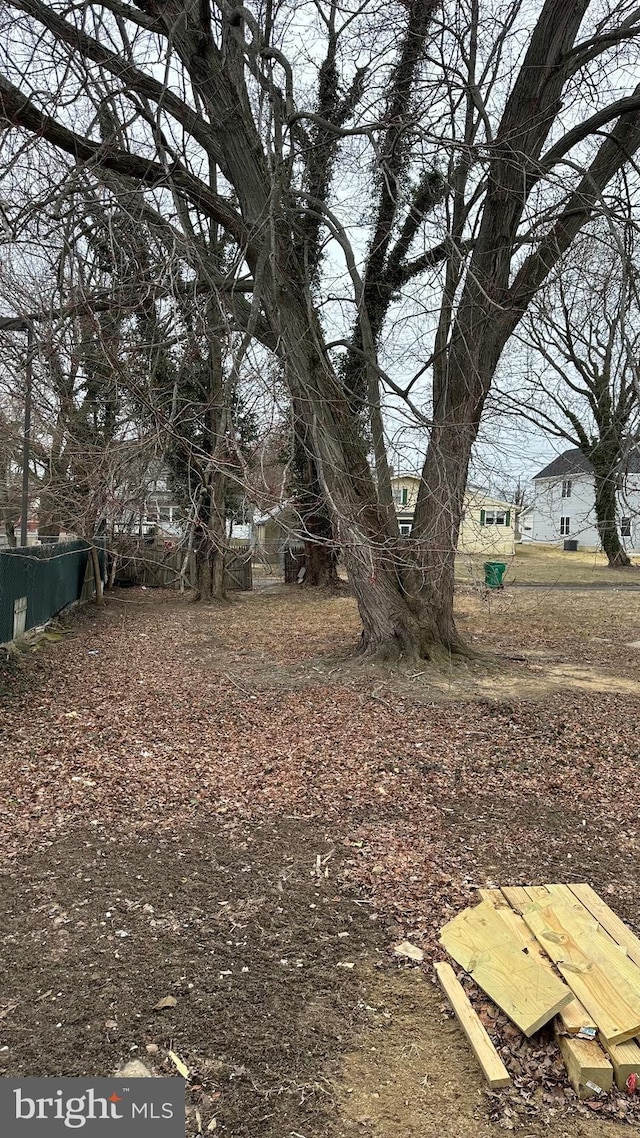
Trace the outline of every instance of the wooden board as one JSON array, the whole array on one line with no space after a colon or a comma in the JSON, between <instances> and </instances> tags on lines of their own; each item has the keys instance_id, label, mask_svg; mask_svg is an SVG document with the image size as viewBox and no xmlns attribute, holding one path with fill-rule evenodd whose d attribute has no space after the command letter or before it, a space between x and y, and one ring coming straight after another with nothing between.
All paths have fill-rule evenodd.
<instances>
[{"instance_id":1,"label":"wooden board","mask_svg":"<svg viewBox=\"0 0 640 1138\"><path fill-rule=\"evenodd\" d=\"M562 902L571 908L576 920L581 920L587 927L593 927L593 921L597 921L599 938L605 937L609 948L615 948L615 951L624 957L628 956L626 948L622 945L609 934L598 920L574 893L569 885L561 884L551 884L546 887L552 903L554 899ZM638 974L640 979L640 968Z\"/></svg>"},{"instance_id":2,"label":"wooden board","mask_svg":"<svg viewBox=\"0 0 640 1138\"><path fill-rule=\"evenodd\" d=\"M549 890L548 885L542 885L540 886L529 886L525 888L525 891L530 901L531 901L541 904L548 904Z\"/></svg>"},{"instance_id":3,"label":"wooden board","mask_svg":"<svg viewBox=\"0 0 640 1138\"><path fill-rule=\"evenodd\" d=\"M614 940L625 949L629 957L636 965L640 966L640 940L609 907L587 883L583 883L569 886L570 890Z\"/></svg>"},{"instance_id":4,"label":"wooden board","mask_svg":"<svg viewBox=\"0 0 640 1138\"><path fill-rule=\"evenodd\" d=\"M601 1032L609 1044L623 1042L640 1033L640 970L626 958L599 927L595 918L590 922L571 906L554 896L548 905L530 901L528 905L523 904L522 913L524 919L536 938L554 962L578 999L592 1016Z\"/></svg>"},{"instance_id":5,"label":"wooden board","mask_svg":"<svg viewBox=\"0 0 640 1138\"><path fill-rule=\"evenodd\" d=\"M589 936L595 931L594 943L598 952L604 952L605 955L621 962L630 982L640 997L640 967L630 958L624 945L619 943L604 929L602 925L566 885L548 885L547 889L553 906L560 904L565 914L570 913L573 928L583 927Z\"/></svg>"},{"instance_id":6,"label":"wooden board","mask_svg":"<svg viewBox=\"0 0 640 1138\"><path fill-rule=\"evenodd\" d=\"M549 958L531 932L523 918L510 907L502 889L478 889L481 898L501 910L504 919L509 921L510 927L526 951L538 957L542 966L553 973L553 966ZM574 1035L586 1030L595 1034L597 1030L597 1025L578 999L575 997L558 1012L564 1032Z\"/></svg>"},{"instance_id":7,"label":"wooden board","mask_svg":"<svg viewBox=\"0 0 640 1138\"><path fill-rule=\"evenodd\" d=\"M521 913L532 904L532 900L528 893L528 889L524 887L504 886L501 891L510 905L516 912Z\"/></svg>"},{"instance_id":8,"label":"wooden board","mask_svg":"<svg viewBox=\"0 0 640 1138\"><path fill-rule=\"evenodd\" d=\"M474 980L520 1029L528 1037L552 1019L555 1014L573 999L572 993L554 972L541 964L539 955L528 952L517 934L513 930L511 917L488 901L482 901L477 907L464 911L442 928L440 941L452 957L473 976Z\"/></svg>"},{"instance_id":9,"label":"wooden board","mask_svg":"<svg viewBox=\"0 0 640 1138\"><path fill-rule=\"evenodd\" d=\"M437 962L435 966L436 975L459 1022L477 1058L487 1082L493 1090L512 1084L508 1072L466 995L451 966L445 962Z\"/></svg>"},{"instance_id":10,"label":"wooden board","mask_svg":"<svg viewBox=\"0 0 640 1138\"><path fill-rule=\"evenodd\" d=\"M586 1041L563 1035L556 1021L555 1036L565 1064L570 1082L581 1099L595 1097L598 1093L596 1086L606 1093L611 1091L613 1084L613 1067L596 1041ZM594 1087L589 1087L587 1083L593 1083Z\"/></svg>"},{"instance_id":11,"label":"wooden board","mask_svg":"<svg viewBox=\"0 0 640 1138\"><path fill-rule=\"evenodd\" d=\"M620 1090L625 1091L627 1080L632 1073L636 1073L640 1079L640 1047L635 1040L609 1046L604 1038L600 1036L600 1041L606 1052L613 1066L616 1085Z\"/></svg>"}]
</instances>

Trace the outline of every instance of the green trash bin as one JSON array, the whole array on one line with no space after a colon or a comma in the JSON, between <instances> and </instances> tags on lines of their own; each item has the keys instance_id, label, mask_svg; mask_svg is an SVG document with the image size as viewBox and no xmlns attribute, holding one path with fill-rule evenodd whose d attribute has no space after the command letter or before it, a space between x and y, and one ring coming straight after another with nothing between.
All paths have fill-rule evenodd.
<instances>
[{"instance_id":1,"label":"green trash bin","mask_svg":"<svg viewBox=\"0 0 640 1138\"><path fill-rule=\"evenodd\" d=\"M485 585L489 588L503 588L502 580L507 568L506 563L494 561L484 562Z\"/></svg>"}]
</instances>

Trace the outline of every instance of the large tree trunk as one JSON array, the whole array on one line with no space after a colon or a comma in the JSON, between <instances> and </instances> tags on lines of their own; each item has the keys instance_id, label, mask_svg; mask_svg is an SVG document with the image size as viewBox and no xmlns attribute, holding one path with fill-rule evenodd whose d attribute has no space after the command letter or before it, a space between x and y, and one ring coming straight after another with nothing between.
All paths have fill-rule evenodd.
<instances>
[{"instance_id":1,"label":"large tree trunk","mask_svg":"<svg viewBox=\"0 0 640 1138\"><path fill-rule=\"evenodd\" d=\"M440 640L455 652L467 652L457 630L454 617L454 589L455 561L471 452L477 436L484 404L506 337L495 326L495 317L485 299L471 298L459 317L455 337L434 378L434 422L424 463L412 530L412 538L420 551L421 593L428 603Z\"/></svg>"},{"instance_id":2,"label":"large tree trunk","mask_svg":"<svg viewBox=\"0 0 640 1138\"><path fill-rule=\"evenodd\" d=\"M300 533L304 544L305 558L304 587L323 587L333 590L338 588L337 553L332 520L319 478L317 466L312 451L313 444L308 430L301 416L294 413L294 444L293 475L291 486L300 518Z\"/></svg>"},{"instance_id":3,"label":"large tree trunk","mask_svg":"<svg viewBox=\"0 0 640 1138\"><path fill-rule=\"evenodd\" d=\"M337 572L337 556L332 546L331 533L327 539L331 544L324 544L319 540L305 542L305 574L303 583L304 587L317 587L336 591L339 587L339 580Z\"/></svg>"},{"instance_id":4,"label":"large tree trunk","mask_svg":"<svg viewBox=\"0 0 640 1138\"><path fill-rule=\"evenodd\" d=\"M592 451L590 457L594 467L595 477L595 507L598 532L603 550L607 556L609 568L625 568L631 566L631 562L623 546L618 533L615 467L609 456L599 456Z\"/></svg>"},{"instance_id":5,"label":"large tree trunk","mask_svg":"<svg viewBox=\"0 0 640 1138\"><path fill-rule=\"evenodd\" d=\"M212 300L209 306L209 363L207 402L203 435L203 446L210 459L204 463L202 491L193 550L195 555L196 577L193 600L207 602L224 601L226 597L224 564L225 554L228 546L225 519L226 478L224 472L224 463L228 459L226 434L229 424L221 341L224 332L218 307Z\"/></svg>"},{"instance_id":6,"label":"large tree trunk","mask_svg":"<svg viewBox=\"0 0 640 1138\"><path fill-rule=\"evenodd\" d=\"M194 591L192 595L193 600L207 603L226 600L226 594L224 584L224 553L210 546L207 536L202 542L197 542L194 547L195 565L195 576Z\"/></svg>"},{"instance_id":7,"label":"large tree trunk","mask_svg":"<svg viewBox=\"0 0 640 1138\"><path fill-rule=\"evenodd\" d=\"M350 581L357 600L363 627L359 648L360 654L383 660L390 660L400 657L406 659L425 659L438 663L451 658L452 653L469 654L457 636L453 622L450 627L438 619L438 590L433 588L431 582L425 583L421 574L411 562L407 564L406 554L398 548L394 557L388 548L383 557L379 557L373 574L362 573L362 564L352 555L347 558Z\"/></svg>"},{"instance_id":8,"label":"large tree trunk","mask_svg":"<svg viewBox=\"0 0 640 1138\"><path fill-rule=\"evenodd\" d=\"M224 503L225 481L224 476L214 469L208 474L209 480L203 495L204 499L198 513L193 549L195 565L195 578L192 596L193 601L212 602L220 602L226 600L224 562L227 545L224 517Z\"/></svg>"},{"instance_id":9,"label":"large tree trunk","mask_svg":"<svg viewBox=\"0 0 640 1138\"><path fill-rule=\"evenodd\" d=\"M92 543L90 551L90 555L93 572L95 589L95 602L98 606L103 604L103 580L100 565L98 549Z\"/></svg>"},{"instance_id":10,"label":"large tree trunk","mask_svg":"<svg viewBox=\"0 0 640 1138\"><path fill-rule=\"evenodd\" d=\"M310 322L308 312L298 301L288 283L274 300L280 311L283 345L286 353L288 381L309 433L323 496L330 508L337 542L340 547L363 625L359 651L364 654L385 659L398 657L440 659L461 648L460 640L450 627L439 626L431 611L441 583L425 583L411 545L400 541L386 509L380 504L359 423L344 398L342 386L321 348L322 340L319 330Z\"/></svg>"}]
</instances>

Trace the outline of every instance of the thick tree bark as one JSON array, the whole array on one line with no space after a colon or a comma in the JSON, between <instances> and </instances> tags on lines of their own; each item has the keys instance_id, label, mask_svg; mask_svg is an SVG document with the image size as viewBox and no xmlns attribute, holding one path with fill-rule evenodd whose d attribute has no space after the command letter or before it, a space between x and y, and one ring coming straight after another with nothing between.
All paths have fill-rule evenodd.
<instances>
[{"instance_id":1,"label":"thick tree bark","mask_svg":"<svg viewBox=\"0 0 640 1138\"><path fill-rule=\"evenodd\" d=\"M197 543L194 549L195 563L195 576L194 591L191 598L195 601L209 603L226 600L226 594L224 584L224 557L223 553L210 546L209 541L205 538L202 544Z\"/></svg>"},{"instance_id":2,"label":"thick tree bark","mask_svg":"<svg viewBox=\"0 0 640 1138\"><path fill-rule=\"evenodd\" d=\"M338 588L337 563L337 553L332 519L319 478L317 465L312 450L313 442L303 416L294 410L294 438L293 475L291 481L291 489L295 498L296 510L300 517L300 535L303 541L305 554L305 566L304 587Z\"/></svg>"},{"instance_id":3,"label":"thick tree bark","mask_svg":"<svg viewBox=\"0 0 640 1138\"><path fill-rule=\"evenodd\" d=\"M191 600L205 602L220 602L226 600L224 562L227 545L224 518L224 501L225 483L224 476L212 469L208 476L208 484L205 489L202 504L198 512L193 549L195 568L195 578Z\"/></svg>"},{"instance_id":4,"label":"thick tree bark","mask_svg":"<svg viewBox=\"0 0 640 1138\"><path fill-rule=\"evenodd\" d=\"M452 652L466 652L456 627L454 615L454 592L455 560L471 451L477 435L484 396L479 400L468 381L466 370L461 367L454 351L451 357L444 401L445 409L433 427L422 474L412 531L412 536L421 552L421 593L428 602L439 638ZM486 395L495 365L481 385ZM475 365L480 372L480 360Z\"/></svg>"},{"instance_id":5,"label":"thick tree bark","mask_svg":"<svg viewBox=\"0 0 640 1138\"><path fill-rule=\"evenodd\" d=\"M339 580L337 572L337 561L336 556L332 549L322 543L307 541L305 545L305 562L306 570L303 583L304 587L317 587L336 591L339 587ZM332 543L332 537L330 533L328 540Z\"/></svg>"},{"instance_id":6,"label":"thick tree bark","mask_svg":"<svg viewBox=\"0 0 640 1138\"><path fill-rule=\"evenodd\" d=\"M607 556L609 568L625 568L631 566L631 562L621 542L618 530L615 464L611 462L611 456L597 454L592 451L590 457L594 467L595 481L595 508L598 532L603 550Z\"/></svg>"},{"instance_id":7,"label":"thick tree bark","mask_svg":"<svg viewBox=\"0 0 640 1138\"><path fill-rule=\"evenodd\" d=\"M303 291L290 288L291 266L273 300L274 309L280 313L283 349L287 363L288 383L309 431L321 489L331 511L338 540L363 624L360 653L385 659L398 657L438 659L462 647L453 629L444 628L444 636L430 609L438 590L426 585L410 544L400 542L385 508L379 501L359 426L344 398L342 385L321 348L322 338L300 298Z\"/></svg>"},{"instance_id":8,"label":"thick tree bark","mask_svg":"<svg viewBox=\"0 0 640 1138\"><path fill-rule=\"evenodd\" d=\"M95 603L99 606L103 604L103 584L98 551L95 545L91 545L90 555L94 578L95 592Z\"/></svg>"}]
</instances>

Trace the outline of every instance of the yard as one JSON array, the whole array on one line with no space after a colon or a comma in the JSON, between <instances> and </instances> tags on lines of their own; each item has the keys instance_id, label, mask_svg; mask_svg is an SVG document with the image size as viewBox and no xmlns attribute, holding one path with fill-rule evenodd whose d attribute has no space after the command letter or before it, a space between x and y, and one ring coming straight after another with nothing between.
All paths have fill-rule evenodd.
<instances>
[{"instance_id":1,"label":"yard","mask_svg":"<svg viewBox=\"0 0 640 1138\"><path fill-rule=\"evenodd\" d=\"M69 620L62 637L8 663L2 674L4 746L0 766L3 885L0 901L0 1075L110 1074L134 1056L158 1074L177 1074L170 1050L190 1068L188 1131L252 1138L487 1138L505 1127L523 1135L603 1138L640 1117L633 1100L617 1095L606 1103L577 1103L548 1038L512 1049L508 1021L485 1010L515 1080L514 1090L487 1094L470 1051L431 976L439 927L485 884L588 880L635 929L640 925L637 879L639 721L640 591L554 589L564 559L549 555L547 587L485 594L462 583L458 599L460 624L479 656L446 672L358 665L350 655L359 626L353 600L276 587L238 597L224 607L199 607L166 593L129 589ZM400 963L391 950L405 936L426 951L424 967ZM614 574L584 565L584 572L612 584Z\"/></svg>"},{"instance_id":2,"label":"yard","mask_svg":"<svg viewBox=\"0 0 640 1138\"><path fill-rule=\"evenodd\" d=\"M594 586L628 585L633 584L640 586L640 575L636 571L638 566L625 570L608 568L606 556L599 551L581 552L566 552L557 546L523 543L516 546L516 556L497 556L496 560L505 562L508 567L505 584L536 584L553 585L580 584ZM483 566L488 557L459 554L457 558L456 575L461 582L480 582L484 579Z\"/></svg>"}]
</instances>

